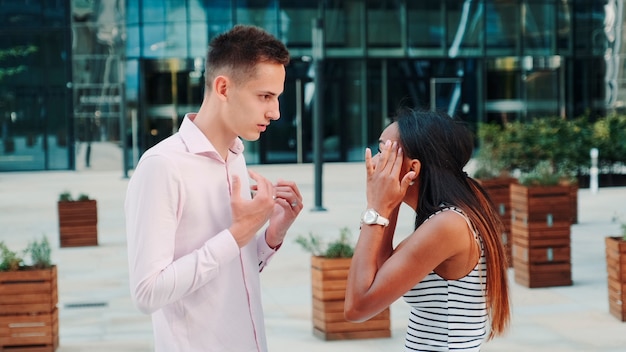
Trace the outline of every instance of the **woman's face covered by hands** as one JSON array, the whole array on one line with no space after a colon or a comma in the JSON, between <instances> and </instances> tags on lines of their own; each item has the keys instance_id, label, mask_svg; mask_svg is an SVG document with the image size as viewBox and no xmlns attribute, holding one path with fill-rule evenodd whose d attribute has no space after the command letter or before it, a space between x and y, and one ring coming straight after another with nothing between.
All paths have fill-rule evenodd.
<instances>
[{"instance_id":1,"label":"woman's face covered by hands","mask_svg":"<svg viewBox=\"0 0 626 352\"><path fill-rule=\"evenodd\" d=\"M398 124L394 122L391 124L382 132L378 142L378 149L376 154L372 158L372 163L375 169L379 162L385 149L385 145L388 141L402 147L398 128ZM402 165L398 174L398 181L402 180L408 172L415 171L419 175L420 162L416 159L411 159L404 153L402 153ZM407 191L404 201L412 206L417 202L413 199L417 194L417 189L416 182L413 182ZM418 181L417 177L414 181Z\"/></svg>"}]
</instances>

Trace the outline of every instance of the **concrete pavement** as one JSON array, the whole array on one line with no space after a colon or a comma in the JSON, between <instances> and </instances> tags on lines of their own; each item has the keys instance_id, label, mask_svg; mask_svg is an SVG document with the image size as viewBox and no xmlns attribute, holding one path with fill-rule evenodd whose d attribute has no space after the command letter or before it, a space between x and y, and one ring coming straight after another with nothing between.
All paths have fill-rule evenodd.
<instances>
[{"instance_id":1,"label":"concrete pavement","mask_svg":"<svg viewBox=\"0 0 626 352\"><path fill-rule=\"evenodd\" d=\"M0 239L14 249L23 249L30 240L45 235L53 247L53 261L58 265L59 281L60 342L58 352L97 351L152 352L152 334L149 318L134 308L129 297L123 211L123 202L127 181L120 171L82 169L78 171L0 173ZM619 216L626 220L626 187L602 188L594 195L587 189L579 189L579 223L572 226L572 286L530 289L517 285L510 270L513 316L511 328L508 334L484 344L483 351L626 351L626 324L609 315L604 252L604 236L618 234L619 225L614 219ZM381 351L402 350L409 307L401 300L391 305L392 338L325 342L312 335L309 255L293 241L296 235L313 231L329 238L337 236L340 228L348 226L352 231L354 241L358 235L359 215L365 205L363 163L326 163L323 169L322 205L327 211L314 211L314 165L253 165L249 167L274 180L281 178L296 180L304 196L305 207L280 251L261 276L269 347L271 351ZM99 225L99 245L94 247L59 248L56 202L59 194L68 189L72 194L87 193L98 201ZM411 211L403 207L397 237L410 232L413 223Z\"/></svg>"}]
</instances>

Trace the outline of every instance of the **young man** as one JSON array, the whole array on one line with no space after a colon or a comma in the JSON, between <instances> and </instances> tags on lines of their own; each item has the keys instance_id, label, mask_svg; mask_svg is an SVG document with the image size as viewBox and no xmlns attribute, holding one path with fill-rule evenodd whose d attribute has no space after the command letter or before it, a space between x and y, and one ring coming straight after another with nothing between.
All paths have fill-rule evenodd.
<instances>
[{"instance_id":1,"label":"young man","mask_svg":"<svg viewBox=\"0 0 626 352\"><path fill-rule=\"evenodd\" d=\"M296 183L280 180L274 184L246 167L241 138L256 141L272 121L280 118L278 97L284 90L285 68L289 61L289 54L284 44L263 30L252 26L237 26L211 40L206 62L206 91L199 111L185 116L178 132L145 152L138 164L128 186L125 205L131 292L134 300L141 311L152 315L156 351L170 352L217 351L267 351L260 291L259 273L280 246L287 231L303 208L301 195Z\"/></svg>"}]
</instances>

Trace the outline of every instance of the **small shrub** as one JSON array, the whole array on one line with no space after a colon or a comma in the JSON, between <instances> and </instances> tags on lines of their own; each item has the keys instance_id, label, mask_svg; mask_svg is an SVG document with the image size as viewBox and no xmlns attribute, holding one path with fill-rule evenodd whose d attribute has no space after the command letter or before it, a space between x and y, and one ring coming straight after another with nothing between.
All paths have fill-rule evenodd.
<instances>
[{"instance_id":1,"label":"small shrub","mask_svg":"<svg viewBox=\"0 0 626 352\"><path fill-rule=\"evenodd\" d=\"M15 252L9 249L7 245L2 241L0 241L0 271L18 271L24 260Z\"/></svg>"},{"instance_id":2,"label":"small shrub","mask_svg":"<svg viewBox=\"0 0 626 352\"><path fill-rule=\"evenodd\" d=\"M64 202L71 201L73 200L70 192L69 191L65 191L59 195L59 201Z\"/></svg>"},{"instance_id":3,"label":"small shrub","mask_svg":"<svg viewBox=\"0 0 626 352\"><path fill-rule=\"evenodd\" d=\"M31 266L38 269L48 268L52 266L51 261L51 250L49 242L45 236L39 241L35 240L29 243L27 247L24 252L24 255L30 256L31 262Z\"/></svg>"},{"instance_id":4,"label":"small shrub","mask_svg":"<svg viewBox=\"0 0 626 352\"><path fill-rule=\"evenodd\" d=\"M300 235L294 240L314 256L320 256L328 258L351 258L355 249L350 242L351 233L348 227L340 228L340 234L339 238L325 245L320 236L309 232L308 236Z\"/></svg>"},{"instance_id":5,"label":"small shrub","mask_svg":"<svg viewBox=\"0 0 626 352\"><path fill-rule=\"evenodd\" d=\"M18 252L10 250L4 242L0 242L0 271L15 271L29 268L42 269L52 267L51 258L51 248L48 240L44 235L40 241L35 240L29 243L22 253L23 257L17 254ZM24 258L31 259L27 264L24 260Z\"/></svg>"},{"instance_id":6,"label":"small shrub","mask_svg":"<svg viewBox=\"0 0 626 352\"><path fill-rule=\"evenodd\" d=\"M77 200L80 201L86 201L90 200L89 196L85 194L81 193L78 198Z\"/></svg>"},{"instance_id":7,"label":"small shrub","mask_svg":"<svg viewBox=\"0 0 626 352\"><path fill-rule=\"evenodd\" d=\"M62 202L82 201L86 201L90 200L90 197L86 194L83 193L79 194L78 198L74 199L69 191L65 191L59 195L59 201Z\"/></svg>"}]
</instances>

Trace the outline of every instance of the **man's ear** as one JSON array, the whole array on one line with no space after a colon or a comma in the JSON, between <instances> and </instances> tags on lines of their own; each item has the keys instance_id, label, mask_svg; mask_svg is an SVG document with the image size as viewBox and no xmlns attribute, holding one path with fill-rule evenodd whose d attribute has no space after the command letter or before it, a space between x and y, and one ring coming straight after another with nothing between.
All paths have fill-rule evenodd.
<instances>
[{"instance_id":1,"label":"man's ear","mask_svg":"<svg viewBox=\"0 0 626 352\"><path fill-rule=\"evenodd\" d=\"M228 95L228 90L230 83L229 79L227 77L220 75L215 78L213 82L213 90L217 96L221 99L227 99Z\"/></svg>"}]
</instances>

